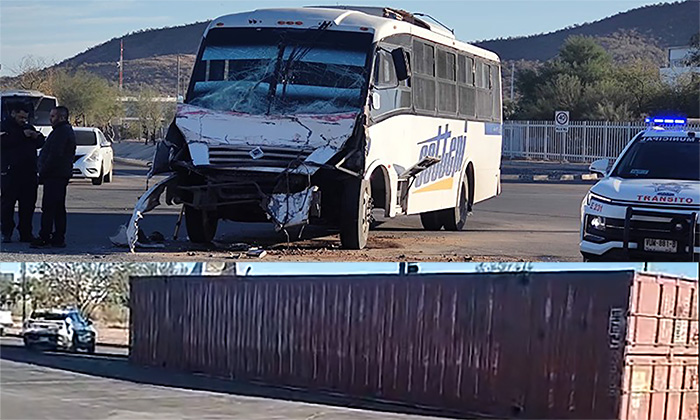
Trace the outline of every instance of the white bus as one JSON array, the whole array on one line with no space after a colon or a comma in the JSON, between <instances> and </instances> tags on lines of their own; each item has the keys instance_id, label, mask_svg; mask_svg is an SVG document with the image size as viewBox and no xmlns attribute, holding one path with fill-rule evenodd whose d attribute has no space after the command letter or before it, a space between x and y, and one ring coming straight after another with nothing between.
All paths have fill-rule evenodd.
<instances>
[{"instance_id":1,"label":"white bus","mask_svg":"<svg viewBox=\"0 0 700 420\"><path fill-rule=\"evenodd\" d=\"M52 96L46 95L38 91L28 90L9 90L0 92L0 112L3 119L8 115L13 104L20 103L24 105L30 111L29 121L36 129L46 136L53 130L49 118L50 111L58 104L56 98Z\"/></svg>"},{"instance_id":2,"label":"white bus","mask_svg":"<svg viewBox=\"0 0 700 420\"><path fill-rule=\"evenodd\" d=\"M452 33L403 11L384 8L323 7L258 10L215 18L205 31L184 103L179 105L176 116L154 158L151 174L174 172L167 196L185 205L185 221L191 242L210 242L215 235L218 220L272 221L279 229L314 222L338 228L344 248L360 249L366 246L374 208L388 216L419 214L425 230L462 230L473 205L500 193L501 117L500 63L496 54L456 40Z\"/></svg>"}]
</instances>

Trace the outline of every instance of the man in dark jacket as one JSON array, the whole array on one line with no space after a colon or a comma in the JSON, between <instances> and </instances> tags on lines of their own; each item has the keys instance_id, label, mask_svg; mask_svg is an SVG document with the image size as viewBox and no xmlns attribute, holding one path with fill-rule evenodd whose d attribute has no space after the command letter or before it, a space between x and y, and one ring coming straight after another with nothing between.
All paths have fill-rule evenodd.
<instances>
[{"instance_id":1,"label":"man in dark jacket","mask_svg":"<svg viewBox=\"0 0 700 420\"><path fill-rule=\"evenodd\" d=\"M1 170L0 221L3 244L10 242L15 227L14 214L15 204L18 203L19 222L17 226L19 232L20 242L32 242L34 239L32 227L32 220L37 198L37 150L44 145L44 136L28 123L29 110L27 105L19 104L12 104L10 108L9 116L1 122L0 151Z\"/></svg>"},{"instance_id":2,"label":"man in dark jacket","mask_svg":"<svg viewBox=\"0 0 700 420\"><path fill-rule=\"evenodd\" d=\"M66 188L71 177L76 148L76 143L74 131L68 121L69 113L67 107L59 106L51 110L50 120L53 130L48 137L40 153L38 163L39 178L43 186L41 228L38 239L32 243L32 247L38 248L51 247L65 247L66 217L65 201L66 197Z\"/></svg>"}]
</instances>

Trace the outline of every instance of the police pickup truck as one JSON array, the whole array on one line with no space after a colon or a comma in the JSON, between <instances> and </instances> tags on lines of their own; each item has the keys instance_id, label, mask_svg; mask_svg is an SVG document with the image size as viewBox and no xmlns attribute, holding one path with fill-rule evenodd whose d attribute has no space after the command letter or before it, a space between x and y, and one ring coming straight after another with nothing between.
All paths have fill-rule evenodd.
<instances>
[{"instance_id":1,"label":"police pickup truck","mask_svg":"<svg viewBox=\"0 0 700 420\"><path fill-rule=\"evenodd\" d=\"M700 209L700 133L685 129L686 119L646 119L653 126L635 135L614 163L607 159L597 160L590 165L589 171L603 175L603 179L594 185L583 200L581 208L581 234L580 251L586 261L607 260L612 261L631 260L698 261L700 253L700 229L698 225Z\"/></svg>"}]
</instances>

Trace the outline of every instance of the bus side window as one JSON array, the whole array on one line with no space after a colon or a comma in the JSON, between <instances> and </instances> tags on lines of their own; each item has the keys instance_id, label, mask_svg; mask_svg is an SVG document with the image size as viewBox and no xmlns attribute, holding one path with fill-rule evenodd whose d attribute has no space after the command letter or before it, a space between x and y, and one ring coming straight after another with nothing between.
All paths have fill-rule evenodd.
<instances>
[{"instance_id":1,"label":"bus side window","mask_svg":"<svg viewBox=\"0 0 700 420\"><path fill-rule=\"evenodd\" d=\"M470 117L472 118L476 116L476 100L475 77L475 62L473 57L459 54L458 59L457 80L458 84L458 114L461 116Z\"/></svg>"},{"instance_id":2,"label":"bus side window","mask_svg":"<svg viewBox=\"0 0 700 420\"><path fill-rule=\"evenodd\" d=\"M437 62L438 91L437 99L438 111L450 114L457 113L457 95L456 74L456 54L440 49L437 50Z\"/></svg>"},{"instance_id":3,"label":"bus side window","mask_svg":"<svg viewBox=\"0 0 700 420\"><path fill-rule=\"evenodd\" d=\"M492 68L492 90L493 108L492 119L497 122L501 122L502 118L501 90L500 81L500 66L495 64Z\"/></svg>"},{"instance_id":4,"label":"bus side window","mask_svg":"<svg viewBox=\"0 0 700 420\"><path fill-rule=\"evenodd\" d=\"M493 112L493 104L491 84L491 73L490 66L481 60L477 59L476 64L476 117L481 120L491 120Z\"/></svg>"},{"instance_id":5,"label":"bus side window","mask_svg":"<svg viewBox=\"0 0 700 420\"><path fill-rule=\"evenodd\" d=\"M409 80L398 81L392 56L389 51L393 50L396 46L384 45L382 49L378 50L375 58L373 84L374 82L374 93L379 96L379 104L373 104L371 112L372 116L376 117L402 108L407 109L411 107L411 90Z\"/></svg>"},{"instance_id":6,"label":"bus side window","mask_svg":"<svg viewBox=\"0 0 700 420\"><path fill-rule=\"evenodd\" d=\"M376 88L394 88L399 85L391 54L383 50L378 50L375 65L375 76L374 80Z\"/></svg>"},{"instance_id":7,"label":"bus side window","mask_svg":"<svg viewBox=\"0 0 700 420\"><path fill-rule=\"evenodd\" d=\"M428 111L433 114L436 109L436 91L434 46L425 43L414 39L413 47L415 70L411 84L412 85L413 103L416 109L420 111Z\"/></svg>"}]
</instances>

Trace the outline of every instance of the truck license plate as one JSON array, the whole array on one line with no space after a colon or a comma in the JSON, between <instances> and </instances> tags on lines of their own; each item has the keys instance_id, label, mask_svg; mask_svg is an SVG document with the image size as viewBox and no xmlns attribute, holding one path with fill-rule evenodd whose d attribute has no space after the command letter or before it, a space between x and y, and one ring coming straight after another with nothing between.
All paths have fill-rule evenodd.
<instances>
[{"instance_id":1,"label":"truck license plate","mask_svg":"<svg viewBox=\"0 0 700 420\"><path fill-rule=\"evenodd\" d=\"M663 252L673 253L677 252L677 242L674 240L659 239L651 238L645 238L644 243L644 251Z\"/></svg>"}]
</instances>

